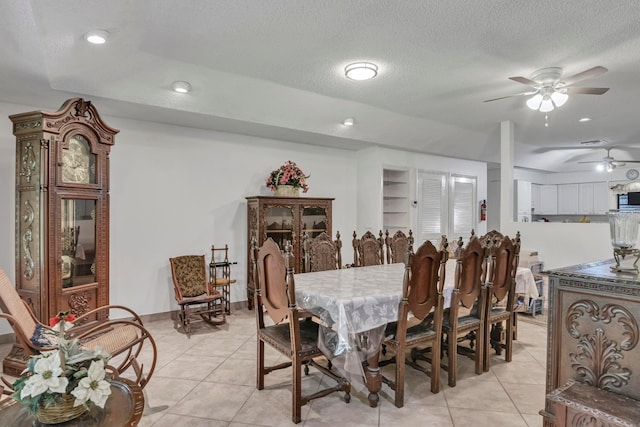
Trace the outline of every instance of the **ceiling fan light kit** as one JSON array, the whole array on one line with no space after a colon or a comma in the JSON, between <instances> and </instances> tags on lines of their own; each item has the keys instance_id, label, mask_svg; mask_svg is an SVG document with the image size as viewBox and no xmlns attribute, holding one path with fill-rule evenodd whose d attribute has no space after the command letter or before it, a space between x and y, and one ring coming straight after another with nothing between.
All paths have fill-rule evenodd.
<instances>
[{"instance_id":1,"label":"ceiling fan light kit","mask_svg":"<svg viewBox=\"0 0 640 427\"><path fill-rule=\"evenodd\" d=\"M608 91L608 88L571 87L571 85L585 79L595 77L607 71L606 67L597 66L564 79L562 77L563 68L557 67L549 67L538 70L532 74L531 78L521 77L522 76L510 77L509 79L528 86L535 90L514 95L487 100L485 102L493 101L516 96L533 96L527 99L526 104L530 109L546 113L550 112L566 103L570 94L583 94L600 95Z\"/></svg>"}]
</instances>

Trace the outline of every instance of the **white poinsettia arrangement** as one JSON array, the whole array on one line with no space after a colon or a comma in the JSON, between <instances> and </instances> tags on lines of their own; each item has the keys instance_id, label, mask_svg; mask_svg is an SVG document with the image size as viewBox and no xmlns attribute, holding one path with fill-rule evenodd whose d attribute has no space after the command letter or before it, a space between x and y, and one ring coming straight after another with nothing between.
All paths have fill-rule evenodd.
<instances>
[{"instance_id":1,"label":"white poinsettia arrangement","mask_svg":"<svg viewBox=\"0 0 640 427\"><path fill-rule=\"evenodd\" d=\"M12 396L17 400L28 407L31 412L36 413L40 407L44 407L61 402L64 396L71 396L75 397L74 406L84 405L88 410L93 405L103 408L111 392L110 379L105 369L105 365L111 356L100 348L92 350L82 348L78 339L68 340L64 338L64 333L73 326L74 315L68 312L61 312L55 317L50 319L50 333L57 334L57 349L43 352L30 358L25 369L22 374L12 385L15 392Z\"/></svg>"}]
</instances>

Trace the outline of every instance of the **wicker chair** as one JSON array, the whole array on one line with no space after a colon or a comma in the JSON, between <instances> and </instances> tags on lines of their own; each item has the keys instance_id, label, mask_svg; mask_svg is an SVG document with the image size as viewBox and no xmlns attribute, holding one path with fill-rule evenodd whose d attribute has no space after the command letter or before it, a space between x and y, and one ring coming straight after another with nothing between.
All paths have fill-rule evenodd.
<instances>
[{"instance_id":1,"label":"wicker chair","mask_svg":"<svg viewBox=\"0 0 640 427\"><path fill-rule=\"evenodd\" d=\"M205 255L186 255L170 258L172 275L176 300L180 307L179 318L187 334L191 334L191 320L192 316L198 316L210 324L218 325L226 323L224 297L207 279Z\"/></svg>"},{"instance_id":2,"label":"wicker chair","mask_svg":"<svg viewBox=\"0 0 640 427\"><path fill-rule=\"evenodd\" d=\"M251 260L254 266L254 270L256 288L254 297L257 326L257 351L258 357L256 386L258 390L264 389L264 377L272 371L292 367L292 421L298 424L301 420L301 408L311 400L325 396L336 391L345 391L345 402L350 402L351 383L314 360L324 355L318 347L318 335L319 325L310 319L311 313L300 310L296 307L291 244L287 241L285 245L285 255L283 256L278 245L269 237L258 251L255 239L251 242ZM309 371L309 366L313 366L337 382L334 386L322 388L310 395L302 395L301 382L301 373L303 364L306 375ZM265 366L265 344L269 345L291 361L272 366ZM265 323L265 314L269 316L272 322Z\"/></svg>"},{"instance_id":3,"label":"wicker chair","mask_svg":"<svg viewBox=\"0 0 640 427\"><path fill-rule=\"evenodd\" d=\"M387 325L385 333L386 339L384 343L387 348L395 349L395 354L392 359L379 363L383 366L391 362L395 363L395 379L391 379L383 375L382 381L395 391L395 406L399 408L404 406L405 363L425 373L431 377L431 391L437 394L440 390L440 362L444 300L443 291L445 279L445 264L447 260L446 244L444 250L440 251L429 241L425 241L413 255L411 245L407 248L404 280L403 285L403 295L398 312L398 321ZM419 346L423 348L427 346L431 348L431 367L427 369L417 363L405 362L407 349L412 349ZM409 328L408 324L412 318L421 322Z\"/></svg>"},{"instance_id":4,"label":"wicker chair","mask_svg":"<svg viewBox=\"0 0 640 427\"><path fill-rule=\"evenodd\" d=\"M94 349L99 346L111 355L110 366L118 375L133 379L142 389L147 384L155 369L157 357L157 350L155 342L137 314L127 307L116 305L109 305L94 309L76 317L75 324L83 326L69 330L67 338L80 340L82 346L88 349ZM17 343L28 357L56 348L55 337L52 336L50 340L43 340L42 333L47 327L37 320L27 303L21 299L6 273L0 267L0 300L2 304L0 317L8 320L14 331ZM96 322L91 319L108 317L113 314L128 316L116 319ZM143 359L148 360L148 364L142 363Z\"/></svg>"}]
</instances>

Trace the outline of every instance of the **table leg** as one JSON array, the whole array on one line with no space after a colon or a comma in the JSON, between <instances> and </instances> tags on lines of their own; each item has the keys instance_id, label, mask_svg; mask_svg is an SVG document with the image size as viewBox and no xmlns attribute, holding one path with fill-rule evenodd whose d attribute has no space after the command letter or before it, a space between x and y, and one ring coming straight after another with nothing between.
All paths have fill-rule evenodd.
<instances>
[{"instance_id":1,"label":"table leg","mask_svg":"<svg viewBox=\"0 0 640 427\"><path fill-rule=\"evenodd\" d=\"M377 352L367 359L367 366L364 367L366 386L369 392L368 398L370 406L374 408L377 407L379 400L378 392L380 391L382 384L382 377L378 363L379 361L379 353Z\"/></svg>"}]
</instances>

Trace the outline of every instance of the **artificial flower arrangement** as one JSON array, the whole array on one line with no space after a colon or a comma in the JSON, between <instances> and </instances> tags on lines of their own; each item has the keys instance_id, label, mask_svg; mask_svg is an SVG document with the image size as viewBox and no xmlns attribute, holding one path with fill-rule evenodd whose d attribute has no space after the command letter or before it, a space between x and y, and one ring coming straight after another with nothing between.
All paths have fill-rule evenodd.
<instances>
[{"instance_id":1,"label":"artificial flower arrangement","mask_svg":"<svg viewBox=\"0 0 640 427\"><path fill-rule=\"evenodd\" d=\"M15 392L12 396L40 418L40 411L53 405L62 403L66 400L74 399L72 407L79 409L78 416L94 405L103 408L111 392L110 379L105 369L105 363L109 360L110 355L98 347L94 350L83 349L77 339L69 340L65 339L64 333L72 327L75 316L68 311L59 313L56 317L50 318L50 327L45 332L57 335L57 349L43 352L28 359L27 367L13 384Z\"/></svg>"},{"instance_id":2,"label":"artificial flower arrangement","mask_svg":"<svg viewBox=\"0 0 640 427\"><path fill-rule=\"evenodd\" d=\"M278 186L285 185L290 185L296 188L301 188L305 194L308 190L308 186L306 183L306 179L310 177L310 175L305 176L301 169L295 163L289 160L277 169L271 172L266 182L266 187L274 191L276 190Z\"/></svg>"}]
</instances>

